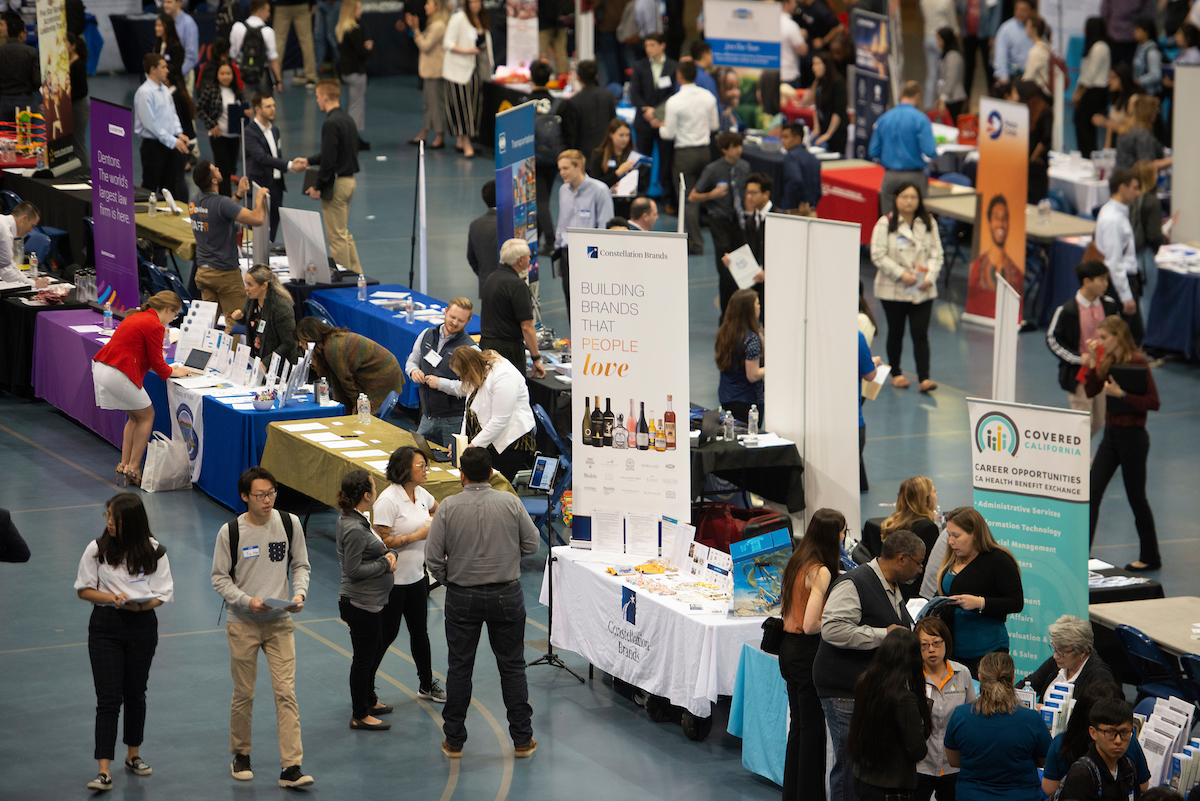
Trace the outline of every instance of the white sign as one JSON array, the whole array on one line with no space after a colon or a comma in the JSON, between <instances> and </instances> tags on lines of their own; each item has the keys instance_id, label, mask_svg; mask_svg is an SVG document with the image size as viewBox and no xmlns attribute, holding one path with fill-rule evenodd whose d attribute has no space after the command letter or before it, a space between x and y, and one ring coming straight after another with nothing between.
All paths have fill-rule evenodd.
<instances>
[{"instance_id":1,"label":"white sign","mask_svg":"<svg viewBox=\"0 0 1200 801\"><path fill-rule=\"evenodd\" d=\"M714 64L719 65L757 69L780 69L781 13L779 4L739 0L707 0L704 4L705 24L705 39L712 47Z\"/></svg>"},{"instance_id":2,"label":"white sign","mask_svg":"<svg viewBox=\"0 0 1200 801\"><path fill-rule=\"evenodd\" d=\"M1001 277L997 277L997 283L993 353L993 399L998 401L1015 402L1016 384L1018 337L1021 313L1021 296Z\"/></svg>"}]
</instances>

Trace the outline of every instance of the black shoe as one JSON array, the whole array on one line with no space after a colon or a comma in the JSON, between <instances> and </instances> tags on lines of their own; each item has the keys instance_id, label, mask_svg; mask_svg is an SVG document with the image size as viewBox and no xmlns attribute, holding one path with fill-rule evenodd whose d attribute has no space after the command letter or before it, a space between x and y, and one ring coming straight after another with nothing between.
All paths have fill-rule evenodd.
<instances>
[{"instance_id":1,"label":"black shoe","mask_svg":"<svg viewBox=\"0 0 1200 801\"><path fill-rule=\"evenodd\" d=\"M372 708L369 710L371 714L376 716L389 714L393 712L393 706L385 704L381 706Z\"/></svg>"},{"instance_id":2,"label":"black shoe","mask_svg":"<svg viewBox=\"0 0 1200 801\"><path fill-rule=\"evenodd\" d=\"M231 774L235 779L243 781L248 781L253 779L250 758L248 754L235 754L231 766Z\"/></svg>"},{"instance_id":3,"label":"black shoe","mask_svg":"<svg viewBox=\"0 0 1200 801\"><path fill-rule=\"evenodd\" d=\"M314 780L312 776L304 774L300 765L292 765L282 771L278 783L280 787L296 788L309 786L313 784Z\"/></svg>"},{"instance_id":4,"label":"black shoe","mask_svg":"<svg viewBox=\"0 0 1200 801\"><path fill-rule=\"evenodd\" d=\"M391 729L391 724L387 722L380 722L375 724L371 724L353 717L349 725L351 729L362 730L377 730L381 731Z\"/></svg>"},{"instance_id":5,"label":"black shoe","mask_svg":"<svg viewBox=\"0 0 1200 801\"><path fill-rule=\"evenodd\" d=\"M370 142L360 139L358 148L360 152L363 151L370 151L372 148Z\"/></svg>"},{"instance_id":6,"label":"black shoe","mask_svg":"<svg viewBox=\"0 0 1200 801\"><path fill-rule=\"evenodd\" d=\"M1136 563L1127 564L1124 569L1127 571L1136 573L1141 572L1147 572L1159 570L1163 567L1161 561L1160 561L1155 563L1143 563L1139 565Z\"/></svg>"},{"instance_id":7,"label":"black shoe","mask_svg":"<svg viewBox=\"0 0 1200 801\"><path fill-rule=\"evenodd\" d=\"M113 783L110 776L104 773L99 773L95 778L87 783L87 789L95 791L108 791L113 789Z\"/></svg>"}]
</instances>

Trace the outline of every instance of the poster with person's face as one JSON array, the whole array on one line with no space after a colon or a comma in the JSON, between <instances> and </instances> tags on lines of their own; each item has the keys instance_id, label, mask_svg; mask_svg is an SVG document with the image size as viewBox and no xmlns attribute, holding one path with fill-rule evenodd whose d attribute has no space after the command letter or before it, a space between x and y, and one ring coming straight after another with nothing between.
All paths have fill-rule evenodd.
<instances>
[{"instance_id":1,"label":"poster with person's face","mask_svg":"<svg viewBox=\"0 0 1200 801\"><path fill-rule=\"evenodd\" d=\"M69 66L70 62L66 39L65 7L63 0L40 0L37 4L38 44L43 100L42 112L46 128L47 154L48 166L52 167L74 157L73 136L73 123Z\"/></svg>"}]
</instances>

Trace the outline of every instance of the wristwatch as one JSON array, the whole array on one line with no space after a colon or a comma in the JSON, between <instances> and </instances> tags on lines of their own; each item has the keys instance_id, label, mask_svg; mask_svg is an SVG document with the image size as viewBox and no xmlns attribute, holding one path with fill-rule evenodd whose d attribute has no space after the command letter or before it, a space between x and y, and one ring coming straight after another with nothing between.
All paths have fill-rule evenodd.
<instances>
[{"instance_id":1,"label":"wristwatch","mask_svg":"<svg viewBox=\"0 0 1200 801\"><path fill-rule=\"evenodd\" d=\"M542 356L541 354L539 354L531 356L531 360L534 361L541 361L543 357Z\"/></svg>"}]
</instances>

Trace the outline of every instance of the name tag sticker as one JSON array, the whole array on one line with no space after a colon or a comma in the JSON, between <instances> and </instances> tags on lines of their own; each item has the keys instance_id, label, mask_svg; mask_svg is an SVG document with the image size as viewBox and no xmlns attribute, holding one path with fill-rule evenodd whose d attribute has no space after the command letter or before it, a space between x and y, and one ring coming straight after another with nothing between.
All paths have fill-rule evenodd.
<instances>
[{"instance_id":1,"label":"name tag sticker","mask_svg":"<svg viewBox=\"0 0 1200 801\"><path fill-rule=\"evenodd\" d=\"M435 351L431 350L424 356L424 360L434 367L439 366L443 358Z\"/></svg>"},{"instance_id":2,"label":"name tag sticker","mask_svg":"<svg viewBox=\"0 0 1200 801\"><path fill-rule=\"evenodd\" d=\"M254 558L260 556L260 550L259 546L246 546L242 548L242 555L244 559Z\"/></svg>"},{"instance_id":3,"label":"name tag sticker","mask_svg":"<svg viewBox=\"0 0 1200 801\"><path fill-rule=\"evenodd\" d=\"M672 87L672 77L663 75L659 78L657 86L660 89L668 89Z\"/></svg>"},{"instance_id":4,"label":"name tag sticker","mask_svg":"<svg viewBox=\"0 0 1200 801\"><path fill-rule=\"evenodd\" d=\"M580 209L579 212L579 216L584 220L590 220L592 213L590 209Z\"/></svg>"},{"instance_id":5,"label":"name tag sticker","mask_svg":"<svg viewBox=\"0 0 1200 801\"><path fill-rule=\"evenodd\" d=\"M617 167L617 163L616 159L608 159L607 165L609 169L614 169Z\"/></svg>"},{"instance_id":6,"label":"name tag sticker","mask_svg":"<svg viewBox=\"0 0 1200 801\"><path fill-rule=\"evenodd\" d=\"M926 684L926 693L927 697L931 700L933 699L933 686Z\"/></svg>"},{"instance_id":7,"label":"name tag sticker","mask_svg":"<svg viewBox=\"0 0 1200 801\"><path fill-rule=\"evenodd\" d=\"M256 331L257 333L261 334L265 332L265 319L260 319L257 324Z\"/></svg>"}]
</instances>

